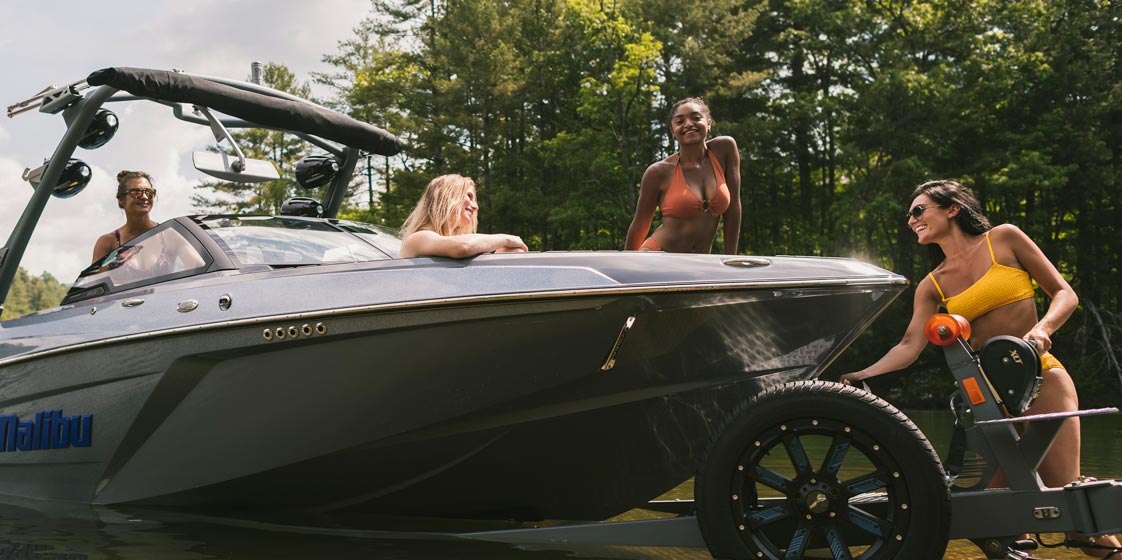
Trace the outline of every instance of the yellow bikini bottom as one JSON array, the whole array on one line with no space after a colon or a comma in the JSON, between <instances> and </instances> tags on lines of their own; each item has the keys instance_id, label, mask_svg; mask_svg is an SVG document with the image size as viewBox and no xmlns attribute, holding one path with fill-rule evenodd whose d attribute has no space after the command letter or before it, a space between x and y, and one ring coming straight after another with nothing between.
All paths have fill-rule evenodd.
<instances>
[{"instance_id":1,"label":"yellow bikini bottom","mask_svg":"<svg viewBox=\"0 0 1122 560\"><path fill-rule=\"evenodd\" d=\"M1046 352L1040 356L1042 367L1042 372L1054 368L1066 370L1060 361L1050 353Z\"/></svg>"}]
</instances>

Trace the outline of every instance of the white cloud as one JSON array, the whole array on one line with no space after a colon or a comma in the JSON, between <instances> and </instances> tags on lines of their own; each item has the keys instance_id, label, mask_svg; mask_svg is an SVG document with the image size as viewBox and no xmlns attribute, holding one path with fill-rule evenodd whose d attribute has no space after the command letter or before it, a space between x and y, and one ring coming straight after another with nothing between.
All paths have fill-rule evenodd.
<instances>
[{"instance_id":1,"label":"white cloud","mask_svg":"<svg viewBox=\"0 0 1122 560\"><path fill-rule=\"evenodd\" d=\"M70 281L88 264L92 253L93 242L97 236L119 225L111 221L112 212L117 205L111 201L112 208L103 202L90 202L90 192L83 192L66 200L52 198L47 204L20 263L34 275L47 270L63 281ZM5 229L10 232L23 211L33 192L29 184L21 180L24 165L11 160L0 157L0 190L7 195L0 198L0 214L4 215ZM93 167L93 181L102 182L110 179L103 170Z\"/></svg>"},{"instance_id":2,"label":"white cloud","mask_svg":"<svg viewBox=\"0 0 1122 560\"><path fill-rule=\"evenodd\" d=\"M369 0L273 1L265 0L221 1L119 0L68 4L65 18L39 1L11 0L5 3L5 33L0 39L0 59L5 61L5 79L0 82L0 101L6 107L36 94L49 84L59 85L83 78L93 70L114 65L167 69L178 68L194 73L246 79L252 61L285 63L301 80L310 80L310 72L333 70L322 62L369 12ZM74 156L86 161L95 172L87 190L67 200L50 199L21 263L32 275L47 271L68 283L88 264L95 238L124 222L115 200L115 174L122 169L143 169L153 175L159 195L153 215L158 221L193 212L188 197L203 177L190 166L190 152L214 141L205 128L175 121L168 108L148 103L110 104L122 121L117 135L108 145L93 151L77 150ZM53 151L65 128L60 117L33 111L4 122L0 130L0 226L0 236L7 240L33 190L20 178L24 168L40 165Z\"/></svg>"}]
</instances>

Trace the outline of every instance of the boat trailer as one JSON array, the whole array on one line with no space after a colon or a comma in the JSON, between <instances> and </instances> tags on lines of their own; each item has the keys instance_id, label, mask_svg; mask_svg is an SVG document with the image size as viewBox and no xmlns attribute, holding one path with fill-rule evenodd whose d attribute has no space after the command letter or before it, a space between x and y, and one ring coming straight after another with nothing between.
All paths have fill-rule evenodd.
<instances>
[{"instance_id":1,"label":"boat trailer","mask_svg":"<svg viewBox=\"0 0 1122 560\"><path fill-rule=\"evenodd\" d=\"M654 501L644 508L678 515L670 518L461 533L457 537L519 544L566 545L705 547L717 558L803 558L807 550L822 549L827 559L942 559L948 539L969 539L990 559L1025 560L1038 543L1020 537L1025 534L1074 532L1090 537L1122 532L1122 481L1083 479L1058 488L1046 488L1036 471L1066 419L1119 412L1115 407L1019 417L1039 391L1040 363L1035 349L1020 339L994 337L977 353L969 346L969 324L959 316L938 313L925 327L929 340L942 347L957 384L956 432L946 469L916 426L888 403L860 389L823 381L795 382L765 391L743 403L715 436L695 480L695 500ZM822 466L810 463L797 435L828 437L831 442ZM872 464L873 474L848 479L837 470L845 455L860 453ZM788 456L795 474L785 477L761 461L769 450ZM987 488L999 471L1004 474L1008 488ZM779 497L761 497L758 485L782 493ZM1122 560L1122 551L1107 549L1107 558Z\"/></svg>"}]
</instances>

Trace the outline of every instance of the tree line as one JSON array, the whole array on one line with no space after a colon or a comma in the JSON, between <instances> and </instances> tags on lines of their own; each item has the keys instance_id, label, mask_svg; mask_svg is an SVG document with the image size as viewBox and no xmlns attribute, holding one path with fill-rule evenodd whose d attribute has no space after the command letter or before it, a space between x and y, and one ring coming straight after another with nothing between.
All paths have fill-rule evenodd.
<instances>
[{"instance_id":1,"label":"tree line","mask_svg":"<svg viewBox=\"0 0 1122 560\"><path fill-rule=\"evenodd\" d=\"M906 197L918 183L935 178L953 178L975 189L993 223L1013 222L1026 231L1069 278L1081 298L1081 309L1057 336L1057 347L1088 400L1119 400L1122 350L1118 248L1122 245L1118 208L1122 147L1122 4L1106 0L1012 0L999 2L958 0L699 0L687 3L665 0L373 0L371 15L326 59L336 70L314 78L334 88L332 103L359 119L383 126L407 140L408 150L377 175L388 187L374 206L352 208L351 217L399 226L430 178L448 171L471 175L479 184L481 230L518 233L535 249L621 249L645 166L675 150L667 129L669 105L684 96L701 96L712 109L716 134L734 135L742 149L743 249L747 253L853 256L906 275L916 284L931 266L905 224ZM911 370L931 375L888 376L876 382L901 403L942 402L951 385L937 352L929 352ZM897 341L911 313L909 291L831 369L830 376L865 365Z\"/></svg>"},{"instance_id":2,"label":"tree line","mask_svg":"<svg viewBox=\"0 0 1122 560\"><path fill-rule=\"evenodd\" d=\"M713 111L714 133L735 136L742 150L742 253L854 256L920 281L931 265L904 221L908 193L923 180L955 178L974 189L993 223L1013 222L1028 233L1067 277L1081 298L1080 310L1055 337L1056 352L1073 373L1087 406L1121 401L1122 318L1120 314L1118 192L1122 176L1122 3L1109 0L760 0L524 0L372 0L370 15L324 59L333 69L310 77L333 92L321 102L402 136L408 148L394 159L372 158L355 180L356 191L376 180L381 193L344 208L344 217L399 227L431 178L450 171L475 177L479 190L481 231L516 233L538 250L621 249L645 167L675 150L667 128L669 106L682 97L701 96ZM929 351L906 374L876 378L873 389L906 406L942 403L953 386L937 352ZM912 312L909 290L827 371L826 378L867 365L898 340ZM259 189L213 183L204 185L194 203L204 209L275 212L296 187L290 181ZM252 131L237 138L249 154L271 158L287 171L308 145L275 132ZM281 64L269 64L266 82L305 97L309 89Z\"/></svg>"},{"instance_id":3,"label":"tree line","mask_svg":"<svg viewBox=\"0 0 1122 560\"><path fill-rule=\"evenodd\" d=\"M69 286L60 282L49 273L45 272L38 276L32 276L21 266L13 279L13 283L5 302L0 320L5 320L28 313L52 307L57 306L68 290Z\"/></svg>"}]
</instances>

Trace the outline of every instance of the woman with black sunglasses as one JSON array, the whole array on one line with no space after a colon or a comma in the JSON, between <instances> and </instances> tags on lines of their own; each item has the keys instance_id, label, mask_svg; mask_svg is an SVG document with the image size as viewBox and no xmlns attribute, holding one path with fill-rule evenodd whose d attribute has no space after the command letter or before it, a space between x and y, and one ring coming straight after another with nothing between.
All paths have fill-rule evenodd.
<instances>
[{"instance_id":1,"label":"woman with black sunglasses","mask_svg":"<svg viewBox=\"0 0 1122 560\"><path fill-rule=\"evenodd\" d=\"M850 384L912 365L928 342L922 330L926 320L943 306L948 312L964 316L971 323L971 343L979 345L997 335L1019 336L1035 346L1041 354L1043 384L1039 395L1025 414L1038 414L1078 410L1078 397L1070 375L1052 352L1051 335L1069 319L1079 301L1071 286L1037 246L1023 231L1010 223L991 227L972 191L956 182L943 180L923 183L914 190L906 220L920 244L927 245L934 269L916 287L912 318L901 341L868 368L841 376L842 383ZM1067 420L1037 470L1042 480L1048 487L1061 487L1080 477L1080 426L1078 417ZM1039 317L1034 299L1033 280L1051 298L1043 317ZM1110 536L1096 540L1097 545L1119 547L1117 540ZM1102 557L1104 550L1083 549L1087 555ZM992 485L1005 486L1000 471Z\"/></svg>"},{"instance_id":2,"label":"woman with black sunglasses","mask_svg":"<svg viewBox=\"0 0 1122 560\"><path fill-rule=\"evenodd\" d=\"M157 222L150 218L149 214L155 202L156 191L152 185L151 177L143 171L122 171L117 174L118 187L116 196L119 207L124 210L126 221L124 225L98 238L93 249L92 262L96 262L116 248L156 226Z\"/></svg>"}]
</instances>

